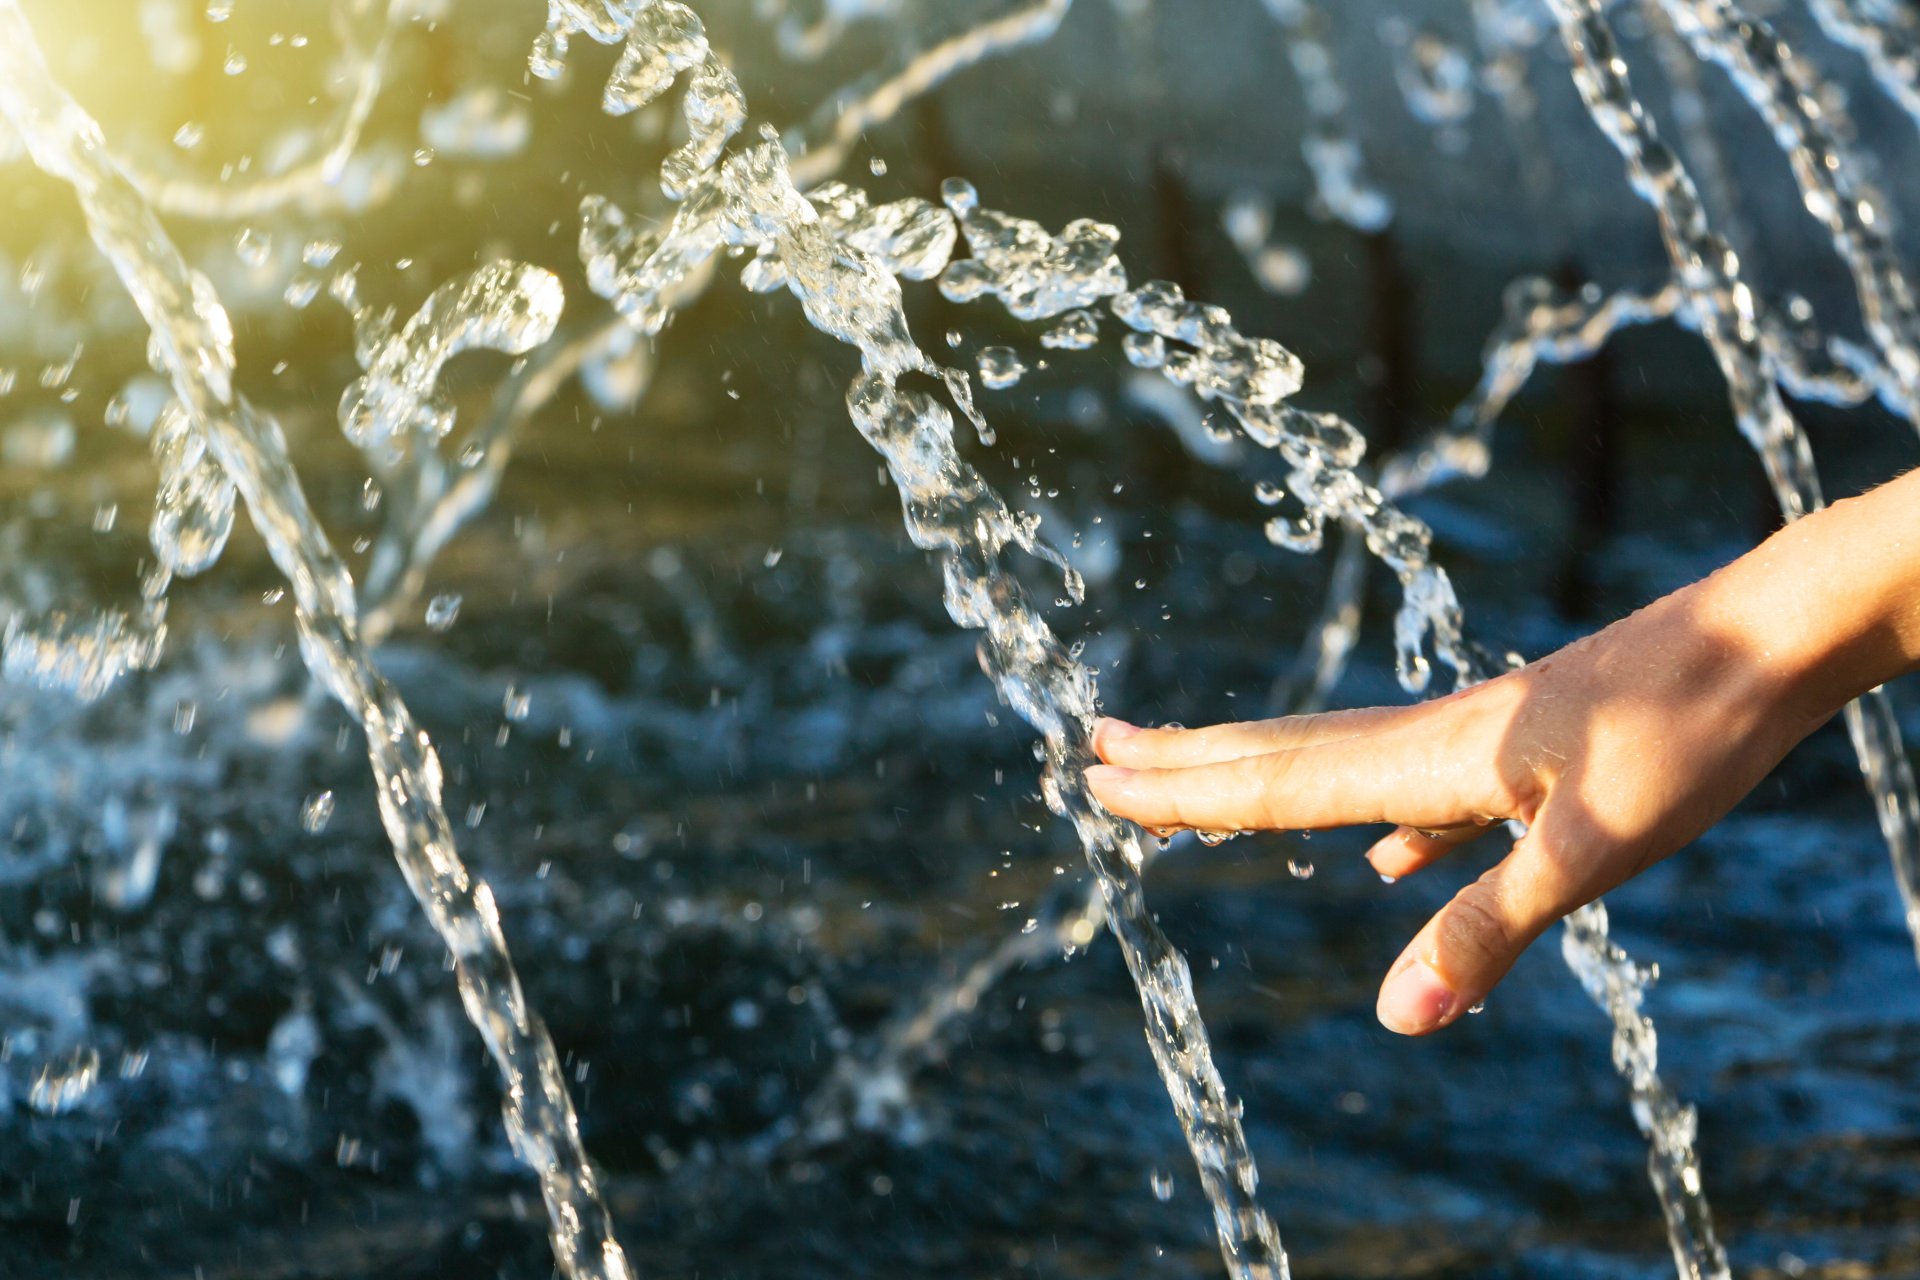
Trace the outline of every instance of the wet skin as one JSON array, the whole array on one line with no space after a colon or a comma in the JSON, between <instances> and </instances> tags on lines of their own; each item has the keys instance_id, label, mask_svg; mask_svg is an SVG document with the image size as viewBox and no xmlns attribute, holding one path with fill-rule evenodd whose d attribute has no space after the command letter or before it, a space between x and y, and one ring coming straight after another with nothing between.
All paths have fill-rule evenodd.
<instances>
[{"instance_id":1,"label":"wet skin","mask_svg":"<svg viewBox=\"0 0 1920 1280\"><path fill-rule=\"evenodd\" d=\"M1378 1018L1391 1030L1417 1036L1448 1026L1487 995L1546 928L1691 842L1738 803L1798 742L1856 696L1920 665L1920 472L1795 522L1728 566L1525 668L1431 702L1181 730L1140 728L1112 718L1098 723L1094 745L1103 762L1087 772L1093 793L1110 811L1148 827L1232 831L1329 828L1374 823L1395 825L1366 855L1384 877L1411 875L1510 819L1527 827L1510 852L1431 919L1390 967L1378 997Z\"/></svg>"}]
</instances>

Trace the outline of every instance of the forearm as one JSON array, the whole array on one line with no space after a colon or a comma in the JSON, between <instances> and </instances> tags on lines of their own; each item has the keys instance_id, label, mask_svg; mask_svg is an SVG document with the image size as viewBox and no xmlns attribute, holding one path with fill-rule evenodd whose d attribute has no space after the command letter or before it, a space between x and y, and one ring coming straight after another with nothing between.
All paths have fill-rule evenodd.
<instances>
[{"instance_id":1,"label":"forearm","mask_svg":"<svg viewBox=\"0 0 1920 1280\"><path fill-rule=\"evenodd\" d=\"M1799 520L1699 585L1699 607L1747 651L1762 679L1779 692L1787 709L1816 723L1875 686L1920 667L1920 472L1915 472Z\"/></svg>"}]
</instances>

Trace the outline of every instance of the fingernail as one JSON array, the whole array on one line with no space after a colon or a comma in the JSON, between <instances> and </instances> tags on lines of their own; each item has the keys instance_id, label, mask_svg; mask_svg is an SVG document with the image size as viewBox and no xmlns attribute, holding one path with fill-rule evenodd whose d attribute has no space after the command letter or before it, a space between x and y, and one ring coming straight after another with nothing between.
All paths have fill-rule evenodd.
<instances>
[{"instance_id":1,"label":"fingernail","mask_svg":"<svg viewBox=\"0 0 1920 1280\"><path fill-rule=\"evenodd\" d=\"M1402 865L1401 861L1393 856L1398 851L1389 849L1387 840L1382 840L1369 849L1364 856L1369 865L1386 880L1390 883L1398 878L1397 868Z\"/></svg>"},{"instance_id":2,"label":"fingernail","mask_svg":"<svg viewBox=\"0 0 1920 1280\"><path fill-rule=\"evenodd\" d=\"M1086 776L1090 784L1098 784L1122 781L1133 776L1136 770L1117 766L1100 764L1087 767Z\"/></svg>"},{"instance_id":3,"label":"fingernail","mask_svg":"<svg viewBox=\"0 0 1920 1280\"><path fill-rule=\"evenodd\" d=\"M1385 981L1378 999L1377 1016L1385 1028L1404 1035L1417 1035L1431 1030L1447 1020L1460 1006L1459 997L1434 969L1424 962L1417 960L1396 968Z\"/></svg>"},{"instance_id":4,"label":"fingernail","mask_svg":"<svg viewBox=\"0 0 1920 1280\"><path fill-rule=\"evenodd\" d=\"M1110 739L1125 739L1141 732L1139 727L1113 717L1102 717L1096 726L1096 736L1103 735Z\"/></svg>"}]
</instances>

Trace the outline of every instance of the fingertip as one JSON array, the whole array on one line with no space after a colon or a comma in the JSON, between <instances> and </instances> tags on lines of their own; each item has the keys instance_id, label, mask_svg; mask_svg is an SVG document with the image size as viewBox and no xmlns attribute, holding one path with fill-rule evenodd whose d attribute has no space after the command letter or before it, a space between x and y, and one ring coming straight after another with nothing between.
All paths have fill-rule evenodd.
<instances>
[{"instance_id":1,"label":"fingertip","mask_svg":"<svg viewBox=\"0 0 1920 1280\"><path fill-rule=\"evenodd\" d=\"M1377 1018L1386 1029L1405 1036L1423 1036L1446 1026L1456 1019L1465 1005L1459 993L1429 964L1416 958L1403 957L1389 973L1379 992L1376 1009Z\"/></svg>"},{"instance_id":2,"label":"fingertip","mask_svg":"<svg viewBox=\"0 0 1920 1280\"><path fill-rule=\"evenodd\" d=\"M1476 825L1427 830L1402 824L1374 845L1365 855L1368 862L1383 876L1399 879L1419 871L1483 835L1487 828Z\"/></svg>"},{"instance_id":3,"label":"fingertip","mask_svg":"<svg viewBox=\"0 0 1920 1280\"><path fill-rule=\"evenodd\" d=\"M1134 776L1135 770L1119 766L1104 764L1095 764L1086 769L1085 778L1088 790L1102 808L1121 818L1135 817L1130 811L1134 806L1125 783Z\"/></svg>"},{"instance_id":4,"label":"fingertip","mask_svg":"<svg viewBox=\"0 0 1920 1280\"><path fill-rule=\"evenodd\" d=\"M1427 861L1410 849L1402 831L1396 831L1373 845L1364 857L1377 873L1390 880L1396 880L1412 874L1426 865Z\"/></svg>"},{"instance_id":5,"label":"fingertip","mask_svg":"<svg viewBox=\"0 0 1920 1280\"><path fill-rule=\"evenodd\" d=\"M1110 748L1142 733L1139 727L1113 717L1100 717L1095 724L1092 742L1096 752L1103 760L1110 759Z\"/></svg>"}]
</instances>

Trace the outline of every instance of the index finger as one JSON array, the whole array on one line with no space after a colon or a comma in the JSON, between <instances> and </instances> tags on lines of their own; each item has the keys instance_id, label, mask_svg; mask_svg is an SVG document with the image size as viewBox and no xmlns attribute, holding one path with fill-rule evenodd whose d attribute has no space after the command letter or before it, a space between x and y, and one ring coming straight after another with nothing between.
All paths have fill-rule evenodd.
<instances>
[{"instance_id":1,"label":"index finger","mask_svg":"<svg viewBox=\"0 0 1920 1280\"><path fill-rule=\"evenodd\" d=\"M1095 797L1108 811L1147 827L1229 831L1327 828L1381 822L1435 829L1512 816L1493 750L1461 739L1454 726L1434 724L1183 768L1133 770L1104 765L1088 768L1086 778Z\"/></svg>"},{"instance_id":2,"label":"index finger","mask_svg":"<svg viewBox=\"0 0 1920 1280\"><path fill-rule=\"evenodd\" d=\"M1381 732L1407 723L1427 710L1425 705L1344 710L1256 721L1231 722L1199 728L1140 728L1112 718L1101 718L1096 727L1093 744L1104 763L1136 769L1191 767Z\"/></svg>"}]
</instances>

